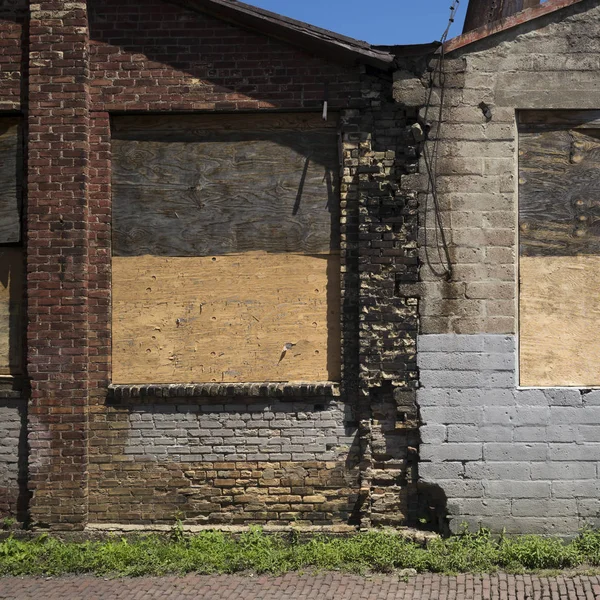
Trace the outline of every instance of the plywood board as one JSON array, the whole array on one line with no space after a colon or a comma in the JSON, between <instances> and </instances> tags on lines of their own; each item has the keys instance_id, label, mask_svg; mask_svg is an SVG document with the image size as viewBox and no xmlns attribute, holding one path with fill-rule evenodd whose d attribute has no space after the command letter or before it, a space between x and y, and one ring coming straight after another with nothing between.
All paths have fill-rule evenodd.
<instances>
[{"instance_id":1,"label":"plywood board","mask_svg":"<svg viewBox=\"0 0 600 600\"><path fill-rule=\"evenodd\" d=\"M0 117L0 243L12 243L19 242L21 235L20 212L21 168L21 155L19 141L19 119L7 117Z\"/></svg>"},{"instance_id":2,"label":"plywood board","mask_svg":"<svg viewBox=\"0 0 600 600\"><path fill-rule=\"evenodd\" d=\"M527 386L600 386L600 131L592 129L580 130L555 129L541 131L521 131L519 145L520 316L520 384Z\"/></svg>"},{"instance_id":3,"label":"plywood board","mask_svg":"<svg viewBox=\"0 0 600 600\"><path fill-rule=\"evenodd\" d=\"M519 124L534 128L540 128L565 130L567 127L574 128L592 128L596 129L600 128L600 111L594 110L527 110L518 112L518 118Z\"/></svg>"},{"instance_id":4,"label":"plywood board","mask_svg":"<svg viewBox=\"0 0 600 600\"><path fill-rule=\"evenodd\" d=\"M580 132L576 131L550 131L534 133L521 133L519 145L519 200L520 244L521 256L600 254L600 142L595 131Z\"/></svg>"},{"instance_id":5,"label":"plywood board","mask_svg":"<svg viewBox=\"0 0 600 600\"><path fill-rule=\"evenodd\" d=\"M253 252L220 256L167 258L146 256L113 258L113 382L119 384L217 382L311 381L338 380L340 375L340 302L339 255L310 256L287 253L275 254ZM294 344L284 353L285 344Z\"/></svg>"},{"instance_id":6,"label":"plywood board","mask_svg":"<svg viewBox=\"0 0 600 600\"><path fill-rule=\"evenodd\" d=\"M113 254L117 256L201 256L264 250L270 252L291 252L322 254L337 249L339 221L339 168L337 131L315 121L314 115L293 116L271 115L240 118L147 117L116 119L112 144L113 160Z\"/></svg>"},{"instance_id":7,"label":"plywood board","mask_svg":"<svg viewBox=\"0 0 600 600\"><path fill-rule=\"evenodd\" d=\"M0 248L0 375L14 375L22 373L22 354L23 350L22 341L23 330L22 323L23 315L22 311L23 293L23 251L19 248Z\"/></svg>"},{"instance_id":8,"label":"plywood board","mask_svg":"<svg viewBox=\"0 0 600 600\"><path fill-rule=\"evenodd\" d=\"M526 386L600 386L600 256L564 256L560 257L540 256L536 257L522 257L520 263L520 384Z\"/></svg>"}]
</instances>

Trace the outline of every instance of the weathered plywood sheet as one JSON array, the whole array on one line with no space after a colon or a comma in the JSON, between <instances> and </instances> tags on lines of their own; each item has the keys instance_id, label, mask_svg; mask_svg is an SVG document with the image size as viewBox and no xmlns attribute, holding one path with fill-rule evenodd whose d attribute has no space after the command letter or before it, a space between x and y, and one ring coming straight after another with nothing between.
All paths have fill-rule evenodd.
<instances>
[{"instance_id":1,"label":"weathered plywood sheet","mask_svg":"<svg viewBox=\"0 0 600 600\"><path fill-rule=\"evenodd\" d=\"M600 256L568 256L558 257L540 256L536 257L522 257L520 263L520 384L526 386L600 386Z\"/></svg>"},{"instance_id":2,"label":"weathered plywood sheet","mask_svg":"<svg viewBox=\"0 0 600 600\"><path fill-rule=\"evenodd\" d=\"M23 315L22 311L23 293L23 254L21 248L0 248L0 375L14 375L22 373L22 354L23 350L22 341L23 331L22 324Z\"/></svg>"},{"instance_id":3,"label":"weathered plywood sheet","mask_svg":"<svg viewBox=\"0 0 600 600\"><path fill-rule=\"evenodd\" d=\"M338 380L340 375L340 305L339 256L312 256L255 252L222 256L169 258L145 256L113 258L113 382L119 384L217 382L304 381ZM295 344L287 352L281 352L286 344Z\"/></svg>"},{"instance_id":4,"label":"weathered plywood sheet","mask_svg":"<svg viewBox=\"0 0 600 600\"><path fill-rule=\"evenodd\" d=\"M0 117L0 243L14 243L20 241L21 233L20 217L21 161L19 141L19 122L17 118Z\"/></svg>"},{"instance_id":5,"label":"weathered plywood sheet","mask_svg":"<svg viewBox=\"0 0 600 600\"><path fill-rule=\"evenodd\" d=\"M527 386L600 386L600 131L591 129L582 130L550 130L521 132L519 145L520 313L520 384Z\"/></svg>"},{"instance_id":6,"label":"weathered plywood sheet","mask_svg":"<svg viewBox=\"0 0 600 600\"><path fill-rule=\"evenodd\" d=\"M112 145L113 161L113 255L118 256L201 256L264 250L270 252L291 252L321 254L337 249L339 214L338 190L339 168L337 130L314 123L314 115L305 115L300 119L273 115L266 118L177 118L153 117L116 119Z\"/></svg>"},{"instance_id":7,"label":"weathered plywood sheet","mask_svg":"<svg viewBox=\"0 0 600 600\"><path fill-rule=\"evenodd\" d=\"M596 110L567 110L528 110L519 112L518 119L520 125L529 127L564 130L569 127L581 129L590 128L596 129L600 128L600 111Z\"/></svg>"},{"instance_id":8,"label":"weathered plywood sheet","mask_svg":"<svg viewBox=\"0 0 600 600\"><path fill-rule=\"evenodd\" d=\"M600 254L600 142L595 131L573 131L552 131L520 134L519 147L520 161L519 170L520 242L521 254L526 256Z\"/></svg>"}]
</instances>

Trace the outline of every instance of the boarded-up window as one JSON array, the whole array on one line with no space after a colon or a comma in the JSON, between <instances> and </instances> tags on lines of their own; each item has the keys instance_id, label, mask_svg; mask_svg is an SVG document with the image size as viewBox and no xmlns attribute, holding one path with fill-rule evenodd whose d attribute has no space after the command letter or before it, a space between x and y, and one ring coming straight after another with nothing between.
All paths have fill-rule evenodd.
<instances>
[{"instance_id":1,"label":"boarded-up window","mask_svg":"<svg viewBox=\"0 0 600 600\"><path fill-rule=\"evenodd\" d=\"M20 140L20 119L9 117L0 117L0 376L22 374L22 341L23 255L21 245L21 190L22 168L22 148Z\"/></svg>"},{"instance_id":2,"label":"boarded-up window","mask_svg":"<svg viewBox=\"0 0 600 600\"><path fill-rule=\"evenodd\" d=\"M521 114L519 146L520 294L520 384L526 386L600 386L600 124L597 113L530 112Z\"/></svg>"},{"instance_id":3,"label":"boarded-up window","mask_svg":"<svg viewBox=\"0 0 600 600\"><path fill-rule=\"evenodd\" d=\"M336 123L325 123L313 115L120 117L113 122L113 383L262 382L338 380L340 371L338 146Z\"/></svg>"}]
</instances>

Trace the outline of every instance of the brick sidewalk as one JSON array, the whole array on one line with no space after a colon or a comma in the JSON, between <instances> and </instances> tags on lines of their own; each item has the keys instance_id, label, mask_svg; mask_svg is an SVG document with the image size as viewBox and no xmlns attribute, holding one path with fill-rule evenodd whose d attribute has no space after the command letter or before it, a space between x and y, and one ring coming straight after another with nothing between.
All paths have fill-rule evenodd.
<instances>
[{"instance_id":1,"label":"brick sidewalk","mask_svg":"<svg viewBox=\"0 0 600 600\"><path fill-rule=\"evenodd\" d=\"M125 599L130 600L158 598L162 599L199 598L206 600L391 600L475 600L484 599L497 600L562 599L585 600L600 599L600 577L579 576L550 578L525 575L521 576L501 575L484 576L462 575L455 577L428 574L411 577L406 583L393 576L374 576L369 578L333 573L314 575L289 574L283 577L199 576L123 579L110 580L91 577L74 577L50 579L38 578L0 578L0 599L72 600L76 599L93 600Z\"/></svg>"}]
</instances>

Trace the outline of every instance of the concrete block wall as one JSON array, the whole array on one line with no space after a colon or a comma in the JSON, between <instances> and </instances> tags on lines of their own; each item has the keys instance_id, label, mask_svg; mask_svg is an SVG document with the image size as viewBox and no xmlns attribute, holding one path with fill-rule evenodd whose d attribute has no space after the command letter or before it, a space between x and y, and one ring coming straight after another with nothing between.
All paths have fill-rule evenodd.
<instances>
[{"instance_id":1,"label":"concrete block wall","mask_svg":"<svg viewBox=\"0 0 600 600\"><path fill-rule=\"evenodd\" d=\"M497 531L573 534L585 523L596 524L600 511L600 481L597 465L600 392L576 389L519 389L516 368L518 361L518 230L518 152L517 111L531 109L599 109L597 92L600 42L600 2L582 2L447 53L444 119L440 134L438 173L438 198L453 265L452 281L437 277L428 264L438 264L432 202L421 196L420 281L418 288L421 328L417 346L421 385L417 397L422 422L419 473L421 482L437 497L439 511L448 511L451 528L456 531L462 522L490 527ZM428 118L437 114L436 96Z\"/></svg>"},{"instance_id":2,"label":"concrete block wall","mask_svg":"<svg viewBox=\"0 0 600 600\"><path fill-rule=\"evenodd\" d=\"M420 336L418 359L423 387L417 392L422 422L419 472L422 481L439 487L446 494L451 531L458 531L463 522L475 527L481 525L514 533L570 534L587 524L600 524L600 391L569 389L516 389L515 336L490 334L470 335L440 334Z\"/></svg>"}]
</instances>

